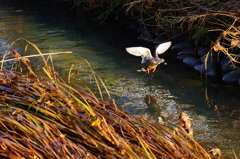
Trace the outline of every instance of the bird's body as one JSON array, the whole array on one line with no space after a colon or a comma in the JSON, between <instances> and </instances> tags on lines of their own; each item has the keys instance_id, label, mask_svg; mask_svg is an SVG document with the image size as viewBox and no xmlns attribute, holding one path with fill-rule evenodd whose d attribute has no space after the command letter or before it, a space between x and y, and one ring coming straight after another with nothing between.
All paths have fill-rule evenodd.
<instances>
[{"instance_id":1,"label":"bird's body","mask_svg":"<svg viewBox=\"0 0 240 159\"><path fill-rule=\"evenodd\" d=\"M165 61L164 59L158 57L158 54L163 54L171 45L171 41L160 44L158 47L157 46L155 53L152 55L150 50L148 48L142 47L130 47L126 48L126 51L131 54L135 56L141 56L142 58L142 59L141 63L145 64L145 67L142 68L142 71L146 71L148 74L151 69L153 73L156 70L157 66Z\"/></svg>"},{"instance_id":2,"label":"bird's body","mask_svg":"<svg viewBox=\"0 0 240 159\"><path fill-rule=\"evenodd\" d=\"M145 69L147 70L148 74L151 69L153 73L154 72L155 72L158 65L165 62L166 61L162 58L157 57L153 58L149 60L148 61L146 64Z\"/></svg>"}]
</instances>

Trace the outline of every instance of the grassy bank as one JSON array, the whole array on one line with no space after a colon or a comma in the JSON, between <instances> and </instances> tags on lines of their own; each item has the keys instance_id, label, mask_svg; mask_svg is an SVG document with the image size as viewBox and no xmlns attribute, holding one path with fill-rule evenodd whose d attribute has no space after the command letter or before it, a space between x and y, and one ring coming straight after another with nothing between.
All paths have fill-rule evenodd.
<instances>
[{"instance_id":1,"label":"grassy bank","mask_svg":"<svg viewBox=\"0 0 240 159\"><path fill-rule=\"evenodd\" d=\"M26 50L30 47L34 47L43 61L43 67L39 70L32 69L30 62L31 56L23 57L15 50L13 45L3 56L2 63L13 59L6 60L5 57L9 57L14 56L13 66L9 70L2 66L0 72L0 121L1 125L0 130L0 157L3 158L135 158L170 158L174 159L179 158L211 158L207 152L186 132L182 126L169 124L166 123L162 125L150 122L119 110L100 77L89 67L89 73L94 77L99 96L94 94L85 83L71 83L71 76L76 73L69 71L69 76L62 78L54 69L51 56L55 53L49 53L47 57L40 51L36 45L24 39L18 39L13 44L17 41L22 40L27 42L25 49Z\"/></svg>"}]
</instances>

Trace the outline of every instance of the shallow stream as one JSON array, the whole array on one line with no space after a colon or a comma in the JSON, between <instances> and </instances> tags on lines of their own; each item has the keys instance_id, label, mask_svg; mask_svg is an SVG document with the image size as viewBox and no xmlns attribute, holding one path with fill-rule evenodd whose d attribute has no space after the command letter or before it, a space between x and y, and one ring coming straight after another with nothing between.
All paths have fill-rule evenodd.
<instances>
[{"instance_id":1,"label":"shallow stream","mask_svg":"<svg viewBox=\"0 0 240 159\"><path fill-rule=\"evenodd\" d=\"M219 80L202 75L177 60L173 53L169 51L163 56L168 65L160 65L155 73L148 74L135 71L141 68L140 58L131 56L125 51L125 47L144 45L153 49L154 46L138 40L137 41L138 33L124 26L110 26L97 22L91 18L78 17L65 2L63 6L58 2L53 3L40 1L33 2L29 0L0 0L0 52L6 51L7 45L18 38L25 38L34 43L40 48L43 53L65 51L72 51L72 54L63 54L53 56L54 64L59 73L63 75L67 74L72 64L75 63L75 70L81 70L80 75L76 77L75 82L81 79L87 82L91 82L92 78L85 70L87 66L82 57L89 61L94 71L99 74L104 81L117 104L121 109L125 110L154 122L160 117L164 120L170 120L175 121L178 117L180 111L184 111L192 118L194 134L194 138L202 144L207 150L207 147L219 147L226 157L233 158L233 150L239 158L240 156L240 91L239 86L229 86L220 82ZM41 61L34 59L30 62L37 67L41 67ZM15 47L19 49L24 47L24 43L16 43Z\"/></svg>"}]
</instances>

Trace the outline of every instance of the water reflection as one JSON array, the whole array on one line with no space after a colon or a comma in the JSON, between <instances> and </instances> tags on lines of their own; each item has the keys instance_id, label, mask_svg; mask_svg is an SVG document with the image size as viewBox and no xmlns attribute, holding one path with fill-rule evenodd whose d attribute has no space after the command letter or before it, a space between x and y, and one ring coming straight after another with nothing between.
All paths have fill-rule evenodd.
<instances>
[{"instance_id":1,"label":"water reflection","mask_svg":"<svg viewBox=\"0 0 240 159\"><path fill-rule=\"evenodd\" d=\"M170 111L167 111L165 107L164 109L165 104L161 103L158 103L157 98L153 96L149 95L146 95L144 99L145 102L148 107L146 110L145 115L146 113L147 117L146 119L150 121L157 122L161 124L162 124L167 121L168 118L169 120L170 115Z\"/></svg>"},{"instance_id":2,"label":"water reflection","mask_svg":"<svg viewBox=\"0 0 240 159\"><path fill-rule=\"evenodd\" d=\"M163 55L168 65L160 65L155 73L148 74L142 73L135 71L140 68L139 59L130 56L125 50L125 46L149 45L148 47L154 47L149 44L143 43L131 39L137 38L137 34L131 33L130 30L122 32L118 30L114 27L110 28L90 20L81 18L79 19L67 9L63 8L67 5L61 6L48 4L49 9L41 2L32 3L25 0L20 2L13 0L1 0L0 5L0 20L1 52L7 44L18 38L25 38L37 44L43 52L73 51L73 54L54 55L54 64L59 73L65 75L69 70L71 64L75 64L75 70L81 70L75 81L82 80L89 83L94 83L93 77L89 74L88 67L81 57L85 58L90 61L92 67L103 79L117 103L122 109L146 118L154 122L159 120L160 116L163 121L171 119L174 120L178 118L179 112L184 111L193 119L194 138L203 143L205 147L210 146L215 147L219 145L222 151L228 156L233 156L232 149L240 156L240 131L239 88L232 86L219 86L217 80L203 77L199 80L199 74L195 74L192 69L186 67L180 62L176 61L175 56L170 52ZM41 67L41 62L37 58L30 61L37 67ZM15 47L23 49L23 43L19 43ZM33 49L28 53L34 53Z\"/></svg>"}]
</instances>

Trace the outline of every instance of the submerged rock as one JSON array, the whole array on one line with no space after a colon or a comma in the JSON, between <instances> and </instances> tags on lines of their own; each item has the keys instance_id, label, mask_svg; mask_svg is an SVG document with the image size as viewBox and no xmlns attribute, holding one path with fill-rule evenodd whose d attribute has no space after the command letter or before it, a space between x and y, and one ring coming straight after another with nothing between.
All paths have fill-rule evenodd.
<instances>
[{"instance_id":1,"label":"submerged rock","mask_svg":"<svg viewBox=\"0 0 240 159\"><path fill-rule=\"evenodd\" d=\"M178 54L177 59L182 60L190 55L184 54L181 55L179 55Z\"/></svg>"},{"instance_id":2,"label":"submerged rock","mask_svg":"<svg viewBox=\"0 0 240 159\"><path fill-rule=\"evenodd\" d=\"M133 23L129 25L128 28L135 30L136 30L140 27L139 23Z\"/></svg>"},{"instance_id":3,"label":"submerged rock","mask_svg":"<svg viewBox=\"0 0 240 159\"><path fill-rule=\"evenodd\" d=\"M171 50L172 51L176 53L177 53L187 48L188 48L192 47L188 44L186 43L180 43L172 45Z\"/></svg>"},{"instance_id":4,"label":"submerged rock","mask_svg":"<svg viewBox=\"0 0 240 159\"><path fill-rule=\"evenodd\" d=\"M240 75L240 70L236 70L232 71L224 75L222 78L223 81L229 84L238 84L239 83Z\"/></svg>"},{"instance_id":5,"label":"submerged rock","mask_svg":"<svg viewBox=\"0 0 240 159\"><path fill-rule=\"evenodd\" d=\"M200 58L201 57L207 54L209 50L203 48L199 48L197 52L197 54Z\"/></svg>"},{"instance_id":6,"label":"submerged rock","mask_svg":"<svg viewBox=\"0 0 240 159\"><path fill-rule=\"evenodd\" d=\"M178 55L188 54L189 55L194 55L194 50L191 48L185 48L185 49L179 52Z\"/></svg>"},{"instance_id":7,"label":"submerged rock","mask_svg":"<svg viewBox=\"0 0 240 159\"><path fill-rule=\"evenodd\" d=\"M209 63L205 63L207 64L202 64L196 65L194 66L195 70L199 71L200 72L211 76L215 76L216 75L216 71L213 65Z\"/></svg>"},{"instance_id":8,"label":"submerged rock","mask_svg":"<svg viewBox=\"0 0 240 159\"><path fill-rule=\"evenodd\" d=\"M147 32L144 28L140 27L137 29L137 32L141 33L146 32Z\"/></svg>"},{"instance_id":9,"label":"submerged rock","mask_svg":"<svg viewBox=\"0 0 240 159\"><path fill-rule=\"evenodd\" d=\"M188 56L184 58L183 61L185 63L192 67L196 65L197 63L197 58L192 56Z\"/></svg>"},{"instance_id":10,"label":"submerged rock","mask_svg":"<svg viewBox=\"0 0 240 159\"><path fill-rule=\"evenodd\" d=\"M230 61L228 57L226 55L222 56L222 57L219 62L219 63L221 66L225 64Z\"/></svg>"},{"instance_id":11,"label":"submerged rock","mask_svg":"<svg viewBox=\"0 0 240 159\"><path fill-rule=\"evenodd\" d=\"M229 59L227 63L226 61L226 63L222 65L222 69L223 73L228 73L228 72L238 69L233 65L239 65L235 63L232 63Z\"/></svg>"},{"instance_id":12,"label":"submerged rock","mask_svg":"<svg viewBox=\"0 0 240 159\"><path fill-rule=\"evenodd\" d=\"M217 53L215 52L211 52L213 53L206 54L206 55L201 57L201 61L204 63L205 63L208 62L206 63L216 64L217 62Z\"/></svg>"},{"instance_id":13,"label":"submerged rock","mask_svg":"<svg viewBox=\"0 0 240 159\"><path fill-rule=\"evenodd\" d=\"M160 29L161 30L158 30L154 33L156 37L157 35L157 37L165 33L164 30Z\"/></svg>"}]
</instances>

